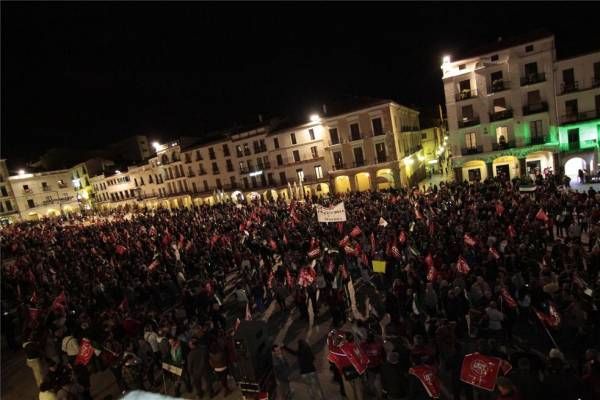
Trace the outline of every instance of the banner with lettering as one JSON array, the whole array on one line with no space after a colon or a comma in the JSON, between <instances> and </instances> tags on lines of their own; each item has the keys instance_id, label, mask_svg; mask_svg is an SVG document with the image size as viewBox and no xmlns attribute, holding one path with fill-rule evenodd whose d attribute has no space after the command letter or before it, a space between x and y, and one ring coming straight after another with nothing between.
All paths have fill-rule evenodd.
<instances>
[{"instance_id":1,"label":"banner with lettering","mask_svg":"<svg viewBox=\"0 0 600 400\"><path fill-rule=\"evenodd\" d=\"M318 222L346 222L346 212L344 202L343 202L331 207L325 207L318 205L316 208L317 212L317 216Z\"/></svg>"},{"instance_id":2,"label":"banner with lettering","mask_svg":"<svg viewBox=\"0 0 600 400\"><path fill-rule=\"evenodd\" d=\"M461 381L479 388L493 392L496 382L499 373L506 375L513 367L505 360L495 357L488 356L478 353L473 353L465 356L463 360L460 377Z\"/></svg>"}]
</instances>

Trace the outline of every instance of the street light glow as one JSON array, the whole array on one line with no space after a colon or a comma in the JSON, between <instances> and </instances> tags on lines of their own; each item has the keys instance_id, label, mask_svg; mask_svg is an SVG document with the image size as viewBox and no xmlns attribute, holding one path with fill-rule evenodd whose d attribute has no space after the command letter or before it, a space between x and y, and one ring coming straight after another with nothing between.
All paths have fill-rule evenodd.
<instances>
[{"instance_id":1,"label":"street light glow","mask_svg":"<svg viewBox=\"0 0 600 400\"><path fill-rule=\"evenodd\" d=\"M445 55L444 57L443 55L443 64L447 64L450 63L450 57L449 55Z\"/></svg>"},{"instance_id":2,"label":"street light glow","mask_svg":"<svg viewBox=\"0 0 600 400\"><path fill-rule=\"evenodd\" d=\"M320 120L320 116L317 114L311 114L310 117L310 121L313 122L319 122Z\"/></svg>"},{"instance_id":3,"label":"street light glow","mask_svg":"<svg viewBox=\"0 0 600 400\"><path fill-rule=\"evenodd\" d=\"M19 171L18 169L18 173L19 175L23 175L25 174L25 170L21 169Z\"/></svg>"},{"instance_id":4,"label":"street light glow","mask_svg":"<svg viewBox=\"0 0 600 400\"><path fill-rule=\"evenodd\" d=\"M161 146L159 142L156 141L152 143L153 148L157 151L160 150Z\"/></svg>"},{"instance_id":5,"label":"street light glow","mask_svg":"<svg viewBox=\"0 0 600 400\"><path fill-rule=\"evenodd\" d=\"M115 174L121 174L121 171L119 170L115 170Z\"/></svg>"}]
</instances>

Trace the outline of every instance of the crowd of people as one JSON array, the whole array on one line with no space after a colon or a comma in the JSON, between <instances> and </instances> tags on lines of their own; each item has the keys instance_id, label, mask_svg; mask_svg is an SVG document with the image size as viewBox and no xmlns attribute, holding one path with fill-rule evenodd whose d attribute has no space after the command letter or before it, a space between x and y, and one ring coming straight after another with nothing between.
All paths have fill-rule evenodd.
<instances>
[{"instance_id":1,"label":"crowd of people","mask_svg":"<svg viewBox=\"0 0 600 400\"><path fill-rule=\"evenodd\" d=\"M593 189L584 194L560 189L553 177L536 181L535 191L521 192L519 180L490 179L475 183L444 183L433 187L344 194L298 201L255 201L245 205L229 203L183 209L138 210L101 217L86 217L14 224L1 230L3 335L11 349L23 348L42 398L90 399L90 374L110 368L121 390L161 391L166 374L177 395L192 391L200 398L222 391L227 396L233 388L228 378L236 368L236 355L231 338L238 322L276 306L284 314L296 308L299 316L312 325L316 316L328 314L332 328L347 329L370 357L364 380L366 398L430 398L431 394L408 370L419 365L431 365L443 384L442 396L455 399L600 399L600 360L597 353L600 337L600 198ZM312 397L324 398L316 372L314 351L308 343L302 341L294 351L284 342L272 347L279 398L294 398L289 383L292 370L284 352L296 354L302 380L308 385ZM507 360L514 368L499 378L493 392L476 388L460 380L461 365L466 354L474 352ZM332 206L344 201L347 221L336 223L318 223L315 205ZM343 395L350 396L338 370L331 368ZM386 262L384 270L373 271L373 260ZM172 366L170 374L160 373L164 362Z\"/></svg>"}]
</instances>

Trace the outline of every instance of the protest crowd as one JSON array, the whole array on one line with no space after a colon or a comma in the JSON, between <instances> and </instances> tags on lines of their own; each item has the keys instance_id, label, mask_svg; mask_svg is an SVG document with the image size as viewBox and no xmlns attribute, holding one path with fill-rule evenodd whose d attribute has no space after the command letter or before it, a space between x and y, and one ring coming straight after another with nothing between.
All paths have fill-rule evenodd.
<instances>
[{"instance_id":1,"label":"protest crowd","mask_svg":"<svg viewBox=\"0 0 600 400\"><path fill-rule=\"evenodd\" d=\"M433 187L354 193L294 201L257 201L242 205L230 203L173 210L138 210L95 216L15 224L1 231L3 334L11 350L23 349L43 399L91 399L90 375L109 369L123 392L133 390L162 391L165 377L161 366L163 362L180 369L180 376L172 381L175 396L192 392L199 398L230 393L234 388L229 378L238 361L231 337L241 320L259 317L269 306L283 313L293 312L312 326L325 318L331 325L330 349L342 349L348 342L358 347L368 360L352 360L362 393L350 394L334 352L330 353L331 378L339 383L340 396L370 399L558 399L600 399L600 197L593 190L583 193L559 190L553 177L536 181L536 190L522 192L519 180L488 180L476 183L444 183ZM315 349L303 339L296 343L275 343L272 352L277 391L268 398L293 399L289 378L296 367L312 398L325 399L315 366ZM346 222L319 223L316 205L328 207L344 202Z\"/></svg>"}]
</instances>

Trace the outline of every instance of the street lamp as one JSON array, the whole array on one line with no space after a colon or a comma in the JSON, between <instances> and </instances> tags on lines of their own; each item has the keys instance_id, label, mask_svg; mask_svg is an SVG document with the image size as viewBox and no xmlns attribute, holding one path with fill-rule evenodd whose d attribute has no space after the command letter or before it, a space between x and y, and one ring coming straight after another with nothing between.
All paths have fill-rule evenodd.
<instances>
[{"instance_id":1,"label":"street lamp","mask_svg":"<svg viewBox=\"0 0 600 400\"><path fill-rule=\"evenodd\" d=\"M310 117L309 116L311 122L319 122L321 120L319 115L317 114L311 114Z\"/></svg>"}]
</instances>

